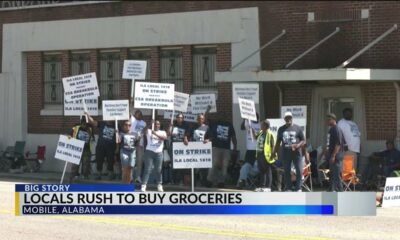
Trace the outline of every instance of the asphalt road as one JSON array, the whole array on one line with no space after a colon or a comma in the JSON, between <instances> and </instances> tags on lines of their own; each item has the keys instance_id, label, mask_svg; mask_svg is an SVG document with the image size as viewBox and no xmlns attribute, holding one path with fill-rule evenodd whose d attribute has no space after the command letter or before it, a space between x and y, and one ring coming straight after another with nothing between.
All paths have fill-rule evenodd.
<instances>
[{"instance_id":1,"label":"asphalt road","mask_svg":"<svg viewBox=\"0 0 400 240\"><path fill-rule=\"evenodd\" d=\"M189 216L166 215L160 216L133 215L127 216L89 216L14 216L14 182L0 181L0 238L4 240L25 239L29 240L102 239L108 240L139 239L210 239L214 240L221 239L316 239L399 239L400 208L383 209L379 208L375 217L294 216L222 216L218 215L198 216L193 215Z\"/></svg>"}]
</instances>

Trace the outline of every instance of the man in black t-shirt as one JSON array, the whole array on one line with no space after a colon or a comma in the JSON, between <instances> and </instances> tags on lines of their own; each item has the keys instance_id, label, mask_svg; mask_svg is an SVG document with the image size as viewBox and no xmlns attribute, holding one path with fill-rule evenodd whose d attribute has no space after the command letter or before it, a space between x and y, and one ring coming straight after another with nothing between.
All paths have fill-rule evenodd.
<instances>
[{"instance_id":1,"label":"man in black t-shirt","mask_svg":"<svg viewBox=\"0 0 400 240\"><path fill-rule=\"evenodd\" d=\"M110 121L97 121L92 118L86 111L85 113L87 116L89 121L94 127L98 127L99 131L99 138L96 147L96 155L97 173L96 180L101 180L101 176L103 168L104 158L108 159L107 160L107 164L108 176L109 180L113 180L115 178L114 169L113 164L114 166L114 157L116 149L116 131L114 122Z\"/></svg>"},{"instance_id":2,"label":"man in black t-shirt","mask_svg":"<svg viewBox=\"0 0 400 240\"><path fill-rule=\"evenodd\" d=\"M301 184L303 172L303 164L302 157L301 148L305 143L304 133L301 128L297 125L293 123L293 118L291 112L285 112L284 119L286 124L282 126L278 129L277 140L274 151L273 150L272 158L275 158L277 154L282 142L282 160L284 168L284 178L286 191L292 191L291 170L291 166L292 162L295 167L296 171L296 182L294 191L301 192Z\"/></svg>"},{"instance_id":3,"label":"man in black t-shirt","mask_svg":"<svg viewBox=\"0 0 400 240\"><path fill-rule=\"evenodd\" d=\"M235 131L232 123L226 121L220 120L213 121L209 119L210 135L210 141L212 141L212 153L213 157L212 162L212 167L209 171L207 179L212 183L216 183L219 188L224 187L226 177L228 168L231 161L231 143L232 141L235 153L237 149L237 143ZM222 171L218 174L218 170Z\"/></svg>"},{"instance_id":4,"label":"man in black t-shirt","mask_svg":"<svg viewBox=\"0 0 400 240\"><path fill-rule=\"evenodd\" d=\"M329 129L327 137L327 149L326 158L329 162L330 169L331 175L331 180L330 191L334 191L343 192L343 187L341 181L341 174L343 163L344 151L344 147L343 135L341 131L338 127L336 123L336 115L332 113L327 115L327 124L330 128Z\"/></svg>"}]
</instances>

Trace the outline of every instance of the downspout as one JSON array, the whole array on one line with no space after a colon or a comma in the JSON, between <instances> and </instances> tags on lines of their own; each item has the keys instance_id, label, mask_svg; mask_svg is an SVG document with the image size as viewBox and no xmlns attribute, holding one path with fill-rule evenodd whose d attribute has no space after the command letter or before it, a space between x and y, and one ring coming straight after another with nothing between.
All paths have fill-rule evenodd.
<instances>
[{"instance_id":1,"label":"downspout","mask_svg":"<svg viewBox=\"0 0 400 240\"><path fill-rule=\"evenodd\" d=\"M282 116L280 116L281 114L281 108L283 104L283 97L282 90L278 83L275 84L275 85L278 90L279 96L279 115L281 119Z\"/></svg>"},{"instance_id":2,"label":"downspout","mask_svg":"<svg viewBox=\"0 0 400 240\"><path fill-rule=\"evenodd\" d=\"M396 90L396 104L397 120L396 119L397 127L396 142L399 143L400 141L400 109L400 87L398 83L399 82L395 82L393 83Z\"/></svg>"}]
</instances>

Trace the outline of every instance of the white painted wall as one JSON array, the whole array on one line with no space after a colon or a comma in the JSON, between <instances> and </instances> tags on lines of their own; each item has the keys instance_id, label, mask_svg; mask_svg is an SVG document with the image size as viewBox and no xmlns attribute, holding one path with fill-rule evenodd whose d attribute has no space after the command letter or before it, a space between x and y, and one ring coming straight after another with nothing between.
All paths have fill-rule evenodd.
<instances>
[{"instance_id":1,"label":"white painted wall","mask_svg":"<svg viewBox=\"0 0 400 240\"><path fill-rule=\"evenodd\" d=\"M11 145L17 140L27 139L27 146L35 148L47 136L27 135L27 103L26 94L27 79L24 52L29 51L73 50L84 49L153 46L193 44L231 43L232 48L232 62L238 62L252 52L259 48L259 31L258 8L244 8L238 9L189 12L118 17L85 19L21 23L7 24L3 25L3 45L2 68L4 73L0 77L0 147ZM260 66L260 55L257 54L241 65L240 69L247 69ZM48 153L50 157L54 154L55 149L49 139ZM55 164L54 170L60 170L59 165ZM53 168L50 164L49 169Z\"/></svg>"}]
</instances>

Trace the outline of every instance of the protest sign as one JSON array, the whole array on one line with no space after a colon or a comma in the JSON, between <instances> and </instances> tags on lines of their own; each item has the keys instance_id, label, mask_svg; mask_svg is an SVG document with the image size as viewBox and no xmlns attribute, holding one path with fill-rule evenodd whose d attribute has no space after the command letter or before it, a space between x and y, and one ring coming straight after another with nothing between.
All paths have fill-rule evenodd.
<instances>
[{"instance_id":1,"label":"protest sign","mask_svg":"<svg viewBox=\"0 0 400 240\"><path fill-rule=\"evenodd\" d=\"M283 117L286 111L287 112L291 112L293 116L293 118L307 118L307 107L306 105L302 105L300 106L282 106L281 109L281 117Z\"/></svg>"},{"instance_id":2,"label":"protest sign","mask_svg":"<svg viewBox=\"0 0 400 240\"><path fill-rule=\"evenodd\" d=\"M125 79L139 79L144 80L146 76L147 61L133 60L124 60L123 70L123 74L122 78Z\"/></svg>"},{"instance_id":3,"label":"protest sign","mask_svg":"<svg viewBox=\"0 0 400 240\"><path fill-rule=\"evenodd\" d=\"M96 98L80 99L70 101L66 100L64 100L64 115L67 116L81 116L85 110L84 108L83 101L85 101L86 107L87 112L92 116L97 116L98 114L98 103L97 96Z\"/></svg>"},{"instance_id":4,"label":"protest sign","mask_svg":"<svg viewBox=\"0 0 400 240\"><path fill-rule=\"evenodd\" d=\"M254 101L240 98L238 99L240 111L241 113L241 117L244 119L248 119L253 121L257 121L257 119L255 105Z\"/></svg>"},{"instance_id":5,"label":"protest sign","mask_svg":"<svg viewBox=\"0 0 400 240\"><path fill-rule=\"evenodd\" d=\"M129 101L127 100L112 100L106 101L105 99L102 103L103 119L104 121L117 120L115 119L122 120L129 120Z\"/></svg>"},{"instance_id":6,"label":"protest sign","mask_svg":"<svg viewBox=\"0 0 400 240\"><path fill-rule=\"evenodd\" d=\"M75 164L79 165L85 142L77 139L71 138L66 137L68 136L60 135L56 151L55 158L61 160Z\"/></svg>"},{"instance_id":7,"label":"protest sign","mask_svg":"<svg viewBox=\"0 0 400 240\"><path fill-rule=\"evenodd\" d=\"M191 122L196 123L197 121L197 114L193 114L188 112L184 113L183 112L184 117L184 121L189 122ZM166 110L164 112L164 119L175 119L175 117L177 114L177 113L174 114L176 115L172 117L173 113L173 111L167 110Z\"/></svg>"},{"instance_id":8,"label":"protest sign","mask_svg":"<svg viewBox=\"0 0 400 240\"><path fill-rule=\"evenodd\" d=\"M387 179L386 177L386 182L384 190L383 198L382 207L400 207L400 178L398 177L388 177Z\"/></svg>"},{"instance_id":9,"label":"protest sign","mask_svg":"<svg viewBox=\"0 0 400 240\"><path fill-rule=\"evenodd\" d=\"M213 143L209 142L205 144L202 142L190 142L187 146L183 143L179 142L174 142L173 145L173 169L196 168L212 168L212 144Z\"/></svg>"},{"instance_id":10,"label":"protest sign","mask_svg":"<svg viewBox=\"0 0 400 240\"><path fill-rule=\"evenodd\" d=\"M64 89L64 93L65 99L69 101L74 100L88 98L95 98L100 96L98 88L96 74L94 73L86 73L88 74L77 75L69 77L63 78L62 80Z\"/></svg>"},{"instance_id":11,"label":"protest sign","mask_svg":"<svg viewBox=\"0 0 400 240\"><path fill-rule=\"evenodd\" d=\"M233 103L237 104L238 102L238 98L241 98L254 101L255 105L259 103L259 85L257 84L253 84L249 83L251 84L232 84L233 94L232 93L233 99Z\"/></svg>"},{"instance_id":12,"label":"protest sign","mask_svg":"<svg viewBox=\"0 0 400 240\"><path fill-rule=\"evenodd\" d=\"M284 119L280 119L280 118L278 119L268 119L270 123L270 130L274 136L275 141L276 139L278 130L281 126L285 125L285 123ZM304 134L305 139L306 137L306 123L307 123L306 119L302 118L298 119L293 119L293 123L299 126L302 130Z\"/></svg>"},{"instance_id":13,"label":"protest sign","mask_svg":"<svg viewBox=\"0 0 400 240\"><path fill-rule=\"evenodd\" d=\"M135 82L135 97L134 108L144 109L174 110L174 84L155 83L147 82Z\"/></svg>"},{"instance_id":14,"label":"protest sign","mask_svg":"<svg viewBox=\"0 0 400 240\"><path fill-rule=\"evenodd\" d=\"M190 100L192 108L192 113L197 114L206 112L209 105L211 105L211 108L210 113L217 112L215 94L196 94L190 96Z\"/></svg>"},{"instance_id":15,"label":"protest sign","mask_svg":"<svg viewBox=\"0 0 400 240\"><path fill-rule=\"evenodd\" d=\"M182 93L180 92L176 92L175 90L174 95L174 110L177 111L183 112L187 112L188 108L189 98L189 94Z\"/></svg>"}]
</instances>

